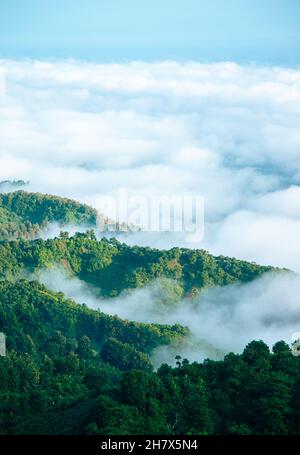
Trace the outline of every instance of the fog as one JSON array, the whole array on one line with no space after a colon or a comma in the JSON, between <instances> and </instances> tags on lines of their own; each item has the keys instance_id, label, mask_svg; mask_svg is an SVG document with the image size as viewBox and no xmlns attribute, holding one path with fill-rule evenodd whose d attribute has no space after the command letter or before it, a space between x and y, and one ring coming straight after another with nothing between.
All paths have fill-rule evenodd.
<instances>
[{"instance_id":1,"label":"fog","mask_svg":"<svg viewBox=\"0 0 300 455\"><path fill-rule=\"evenodd\" d=\"M207 249L215 254L223 254L272 265L283 266L300 271L300 248L298 239L300 227L300 131L300 69L252 65L239 65L233 62L211 63L165 61L156 63L134 62L118 64L101 64L72 61L20 61L2 60L0 64L5 74L5 92L0 99L0 180L21 179L31 182L25 189L71 197L102 210L103 196L114 196L119 188L126 187L131 195L199 195L205 197L205 237L195 247ZM142 234L131 238L125 236L125 241L167 247L185 243L180 235L174 234L160 236Z\"/></svg>"},{"instance_id":2,"label":"fog","mask_svg":"<svg viewBox=\"0 0 300 455\"><path fill-rule=\"evenodd\" d=\"M205 203L205 233L203 239L194 244L186 243L185 233L170 233L140 232L116 235L120 240L128 243L166 248L177 246L206 249L217 255L222 254L263 264L284 267L300 272L300 129L300 69L254 65L239 65L233 62L211 63L165 61L152 63L132 62L117 64L101 64L73 61L22 61L2 60L0 64L5 74L5 90L0 99L0 181L8 179L30 181L25 189L66 196L91 205L111 218L103 205L104 198L116 196L120 188L126 188L130 196L203 196ZM254 338L264 339L269 345L282 338L290 342L293 333L299 331L299 278L292 274L267 275L254 282L204 290L196 300L179 299L169 310L161 301L164 290L158 281L146 288L125 293L115 299L100 299L95 290L76 279L70 279L57 270L40 273L40 279L50 288L64 292L77 301L121 317L146 322L179 323L190 327L191 336L185 345L160 349L153 357L156 364L164 359L170 362L176 352L198 361L207 356L218 358L228 351L241 351L246 343ZM54 223L40 234L45 238L57 236L62 227ZM85 226L69 226L62 228L72 233L86 230Z\"/></svg>"},{"instance_id":3,"label":"fog","mask_svg":"<svg viewBox=\"0 0 300 455\"><path fill-rule=\"evenodd\" d=\"M79 225L73 224L61 225L60 223L54 222L56 223L50 223L44 228L40 231L38 236L44 240L57 238L62 231L64 232L68 232L71 237L77 233L84 233L89 230L91 230L91 226Z\"/></svg>"},{"instance_id":4,"label":"fog","mask_svg":"<svg viewBox=\"0 0 300 455\"><path fill-rule=\"evenodd\" d=\"M78 302L87 304L90 308L97 309L112 315L117 315L121 318L141 322L168 324L178 323L189 328L191 333L184 343L160 348L154 353L152 359L155 366L163 362L173 364L177 354L190 360L200 361L206 358L221 359L227 352L241 352L247 343L254 339L262 339L271 347L276 341L283 340L290 344L294 334L300 331L300 276L290 272L276 272L268 273L249 283L237 283L223 287L214 287L203 290L195 299L182 299L176 288L176 283L168 280L167 284L159 280L144 288L125 292L117 298L105 299L99 297L99 291L74 277L68 277L62 269L56 269L38 271L38 279L52 290L61 291ZM176 291L170 293L170 289Z\"/></svg>"}]
</instances>

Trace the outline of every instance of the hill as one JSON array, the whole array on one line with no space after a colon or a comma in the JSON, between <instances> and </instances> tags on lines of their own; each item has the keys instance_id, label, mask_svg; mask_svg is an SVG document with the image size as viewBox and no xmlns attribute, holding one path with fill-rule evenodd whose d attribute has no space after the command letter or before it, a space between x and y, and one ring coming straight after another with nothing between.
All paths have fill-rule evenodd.
<instances>
[{"instance_id":1,"label":"hill","mask_svg":"<svg viewBox=\"0 0 300 455\"><path fill-rule=\"evenodd\" d=\"M93 230L71 236L63 231L58 238L46 240L40 239L28 240L39 235L40 229L53 222L63 225L71 223L96 226L97 213L94 209L71 200L54 196L18 191L0 195L0 234L4 238L0 242L0 332L5 333L7 345L6 356L0 356L0 434L163 434L167 435L238 434L300 434L300 358L282 341L275 344L272 351L261 341L253 341L246 346L242 354L229 354L221 361L206 360L201 364L177 357L176 369L164 364L154 372L150 356L157 347L172 344L177 347L189 334L188 328L176 325L143 324L120 319L92 310L65 297L62 292L53 292L36 281L20 278L50 267L63 266L69 273L92 285L104 297L114 297L129 289L139 288L158 280L165 285L160 291L166 304L170 305L183 297L193 297L204 288L211 286L225 286L234 282L248 282L267 272L279 269L221 256L213 256L206 251L177 248L166 250L129 246L114 239L97 239Z\"/></svg>"},{"instance_id":2,"label":"hill","mask_svg":"<svg viewBox=\"0 0 300 455\"><path fill-rule=\"evenodd\" d=\"M0 194L0 239L36 238L40 230L47 227L51 223L55 222L62 226L69 224L81 225L95 227L97 223L98 214L96 210L84 204L66 198L38 193L31 193L20 190L13 192Z\"/></svg>"},{"instance_id":3,"label":"hill","mask_svg":"<svg viewBox=\"0 0 300 455\"><path fill-rule=\"evenodd\" d=\"M52 293L39 283L23 281L12 283L1 281L0 286L0 330L7 336L7 355L0 358L0 434L162 434L166 435L237 434L300 434L300 358L293 355L289 347L283 342L277 342L272 353L262 341L252 341L241 355L228 354L223 361L205 361L202 365L177 358L177 368L162 365L157 372L153 372L148 356L152 349L161 344L166 344L185 335L187 331L180 327L138 324L109 317L65 298L61 293Z\"/></svg>"},{"instance_id":4,"label":"hill","mask_svg":"<svg viewBox=\"0 0 300 455\"><path fill-rule=\"evenodd\" d=\"M116 342L119 355L118 367L125 370L131 367L146 368L152 368L148 355L158 346L170 343L188 334L188 330L177 325L171 326L130 322L95 311L64 297L63 293L55 293L50 291L38 282L23 280L14 283L4 281L0 282L0 331L5 333L7 338L7 349L16 351L20 354L40 355L46 352L50 346L54 346L63 338L68 346L76 346L82 338L89 339L90 348L98 352L104 349L106 361L114 364L116 361L113 357L114 353L111 348Z\"/></svg>"},{"instance_id":5,"label":"hill","mask_svg":"<svg viewBox=\"0 0 300 455\"><path fill-rule=\"evenodd\" d=\"M175 281L180 287L179 292L192 296L205 287L216 285L223 286L238 281L246 282L254 279L264 273L276 269L266 266L262 266L252 263L222 256L215 257L204 250L192 250L177 248L169 250L159 250L146 247L131 247L114 239L96 239L92 230L84 234L77 234L70 238L67 233L61 233L60 238L45 240L39 239L32 241L0 241L0 278L16 277L24 269L33 272L40 268L50 267L58 264L64 267L72 274L96 287L102 295L113 297L125 290L141 287L151 283L154 279L165 278Z\"/></svg>"}]
</instances>

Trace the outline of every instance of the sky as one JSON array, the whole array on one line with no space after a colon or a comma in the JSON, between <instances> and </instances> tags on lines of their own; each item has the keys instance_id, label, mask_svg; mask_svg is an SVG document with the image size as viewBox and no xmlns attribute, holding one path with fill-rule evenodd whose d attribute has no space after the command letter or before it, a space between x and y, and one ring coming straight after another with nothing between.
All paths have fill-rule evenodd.
<instances>
[{"instance_id":1,"label":"sky","mask_svg":"<svg viewBox=\"0 0 300 455\"><path fill-rule=\"evenodd\" d=\"M168 60L193 60L208 62L232 60L240 63L251 62L282 65L298 65L300 52L300 0L150 0L56 0L0 0L0 58L37 58L41 59L70 58L103 62L139 60L147 61Z\"/></svg>"},{"instance_id":2,"label":"sky","mask_svg":"<svg viewBox=\"0 0 300 455\"><path fill-rule=\"evenodd\" d=\"M102 197L115 195L119 188L127 188L131 195L153 196L203 196L205 201L205 237L196 247L207 249L211 252L300 271L300 129L299 0L225 0L148 1L42 0L0 0L0 77L0 157L0 180L19 179L31 181L29 189L75 198L102 210ZM161 236L158 242L148 237L132 237L132 241L167 248L181 243L180 239Z\"/></svg>"}]
</instances>

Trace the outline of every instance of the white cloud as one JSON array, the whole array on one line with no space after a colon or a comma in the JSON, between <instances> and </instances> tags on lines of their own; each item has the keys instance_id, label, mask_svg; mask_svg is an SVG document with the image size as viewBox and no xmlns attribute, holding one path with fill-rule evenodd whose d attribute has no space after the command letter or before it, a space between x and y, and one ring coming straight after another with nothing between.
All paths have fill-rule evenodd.
<instances>
[{"instance_id":1,"label":"white cloud","mask_svg":"<svg viewBox=\"0 0 300 455\"><path fill-rule=\"evenodd\" d=\"M206 203L206 236L199 246L208 248L215 253L232 254L248 259L300 269L300 259L297 235L299 231L300 137L300 71L296 69L250 66L243 66L228 62L213 64L166 62L149 64L141 62L122 64L96 64L71 61L50 62L26 61L2 61L6 77L6 95L0 98L0 180L21 178L31 181L31 189L74 197L97 206L102 194L111 194L121 187L128 187L132 193L147 194L187 194L204 195Z\"/></svg>"},{"instance_id":2,"label":"white cloud","mask_svg":"<svg viewBox=\"0 0 300 455\"><path fill-rule=\"evenodd\" d=\"M281 267L288 267L299 272L299 262L300 246L299 239L300 221L283 216L271 215L265 215L251 211L238 211L226 218L218 227L216 235L212 242L212 248L214 253L221 253L240 258L270 265Z\"/></svg>"},{"instance_id":3,"label":"white cloud","mask_svg":"<svg viewBox=\"0 0 300 455\"><path fill-rule=\"evenodd\" d=\"M91 308L100 310L112 315L116 314L125 319L151 323L179 324L189 327L191 335L184 343L175 346L159 348L154 357L154 363L158 365L165 361L172 363L176 354L180 354L190 360L202 361L205 357L220 358L227 352L242 352L246 344L255 339L263 339L270 347L279 340L284 340L290 344L294 333L299 332L300 318L299 296L300 292L300 278L296 274L288 273L268 273L249 283L237 283L223 287L213 287L202 291L195 300L186 299L180 300L171 307L162 303L168 294L164 294L164 289L159 281L154 282L149 286L126 293L116 298L107 300L99 298L95 290L79 279L72 277L67 277L63 271L58 269L42 270L37 275L40 281L52 290L61 291L78 302L87 304Z\"/></svg>"}]
</instances>

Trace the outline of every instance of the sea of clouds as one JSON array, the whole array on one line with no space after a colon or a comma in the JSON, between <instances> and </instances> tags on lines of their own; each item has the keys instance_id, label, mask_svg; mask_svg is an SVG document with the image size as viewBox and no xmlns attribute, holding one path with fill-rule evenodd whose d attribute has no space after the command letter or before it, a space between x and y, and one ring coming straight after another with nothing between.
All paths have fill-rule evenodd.
<instances>
[{"instance_id":1,"label":"sea of clouds","mask_svg":"<svg viewBox=\"0 0 300 455\"><path fill-rule=\"evenodd\" d=\"M174 61L153 63L135 62L119 64L101 64L72 61L29 61L1 61L0 65L5 75L5 90L0 99L0 180L13 179L29 180L32 184L27 189L72 197L100 209L103 196L115 194L122 186L134 195L199 195L205 197L205 235L203 241L193 246L207 249L216 254L224 254L271 265L284 266L300 272L300 69L239 65L232 62L205 64L194 62L179 63ZM185 243L179 235L148 236L142 233L124 240L132 243L151 244L162 247Z\"/></svg>"}]
</instances>

